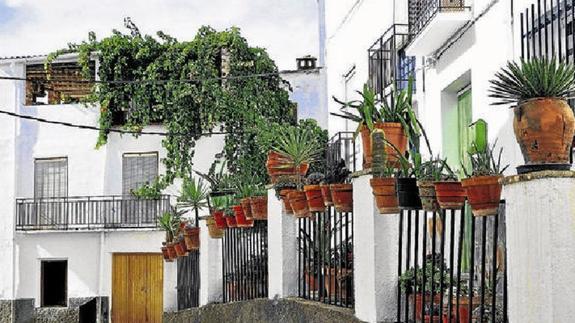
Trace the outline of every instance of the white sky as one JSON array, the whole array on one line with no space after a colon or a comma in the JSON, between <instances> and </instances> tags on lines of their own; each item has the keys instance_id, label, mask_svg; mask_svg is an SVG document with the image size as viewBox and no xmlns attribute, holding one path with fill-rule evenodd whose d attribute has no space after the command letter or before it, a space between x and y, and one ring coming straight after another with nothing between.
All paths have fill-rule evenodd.
<instances>
[{"instance_id":1,"label":"white sky","mask_svg":"<svg viewBox=\"0 0 575 323\"><path fill-rule=\"evenodd\" d=\"M90 0L0 0L0 56L43 54L66 46L68 42L77 42L86 39L89 31L94 31L99 39L110 34L114 28L124 31L122 18L130 16L142 33L155 34L156 30L161 30L181 40L192 39L200 25L209 25L219 30L234 26L240 27L242 34L252 46L265 47L281 69L295 69L295 58L309 54L317 57L318 47L317 0Z\"/></svg>"}]
</instances>

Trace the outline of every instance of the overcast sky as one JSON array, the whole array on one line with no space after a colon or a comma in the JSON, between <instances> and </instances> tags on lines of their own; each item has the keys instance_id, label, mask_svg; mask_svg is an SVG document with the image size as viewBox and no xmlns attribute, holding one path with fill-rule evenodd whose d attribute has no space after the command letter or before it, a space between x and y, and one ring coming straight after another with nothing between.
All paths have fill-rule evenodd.
<instances>
[{"instance_id":1,"label":"overcast sky","mask_svg":"<svg viewBox=\"0 0 575 323\"><path fill-rule=\"evenodd\" d=\"M0 56L43 54L66 46L68 42L77 42L86 39L89 31L94 31L99 38L109 35L113 28L123 30L123 18L129 16L138 26L141 32L155 34L156 30L161 30L181 40L191 39L201 25L209 25L219 30L234 26L240 27L243 35L251 45L265 47L281 69L295 69L295 57L310 54L317 57L318 48L317 15L317 0L89 0L0 0Z\"/></svg>"}]
</instances>

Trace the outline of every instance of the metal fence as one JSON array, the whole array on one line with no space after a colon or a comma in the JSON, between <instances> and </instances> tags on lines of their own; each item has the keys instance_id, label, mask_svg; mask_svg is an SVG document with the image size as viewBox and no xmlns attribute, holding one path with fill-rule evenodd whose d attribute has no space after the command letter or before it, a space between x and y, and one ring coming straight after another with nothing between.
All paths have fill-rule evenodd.
<instances>
[{"instance_id":1,"label":"metal fence","mask_svg":"<svg viewBox=\"0 0 575 323\"><path fill-rule=\"evenodd\" d=\"M227 228L223 237L222 252L223 286L223 302L228 302L246 300L258 298L264 298L268 296L268 252L267 229L267 221L254 221L254 226L250 228Z\"/></svg>"},{"instance_id":2,"label":"metal fence","mask_svg":"<svg viewBox=\"0 0 575 323\"><path fill-rule=\"evenodd\" d=\"M465 5L465 0L409 0L408 7L409 34L413 37L417 36L429 23L435 16L438 12L460 11L470 9L470 7Z\"/></svg>"},{"instance_id":3,"label":"metal fence","mask_svg":"<svg viewBox=\"0 0 575 323\"><path fill-rule=\"evenodd\" d=\"M178 310L182 310L187 308L198 307L199 305L200 277L200 269L199 267L200 255L199 251L190 251L187 257L179 257L177 261L177 302Z\"/></svg>"},{"instance_id":4,"label":"metal fence","mask_svg":"<svg viewBox=\"0 0 575 323\"><path fill-rule=\"evenodd\" d=\"M401 210L399 224L399 238L398 271L400 286L397 295L397 322L507 322L507 284L504 204L501 204L499 215L486 217L474 217L463 209L437 212L426 212L418 210Z\"/></svg>"},{"instance_id":5,"label":"metal fence","mask_svg":"<svg viewBox=\"0 0 575 323\"><path fill-rule=\"evenodd\" d=\"M353 137L354 133L350 131L342 131L344 132L339 132L330 138L326 152L326 156L327 164L328 169L338 164L342 159L345 163L345 164L350 171L356 171L356 157L359 150L356 149L356 145L355 141Z\"/></svg>"},{"instance_id":6,"label":"metal fence","mask_svg":"<svg viewBox=\"0 0 575 323\"><path fill-rule=\"evenodd\" d=\"M325 212L313 212L312 217L299 219L298 248L299 248L298 261L299 276L298 293L300 297L342 307L354 307L354 294L353 277L354 273L353 260L353 213L337 213L333 207L329 207Z\"/></svg>"},{"instance_id":7,"label":"metal fence","mask_svg":"<svg viewBox=\"0 0 575 323\"><path fill-rule=\"evenodd\" d=\"M108 228L153 228L157 226L157 217L170 209L170 196L163 196L159 199L141 199L131 196L78 196L71 197L16 199L16 230L86 230Z\"/></svg>"}]
</instances>

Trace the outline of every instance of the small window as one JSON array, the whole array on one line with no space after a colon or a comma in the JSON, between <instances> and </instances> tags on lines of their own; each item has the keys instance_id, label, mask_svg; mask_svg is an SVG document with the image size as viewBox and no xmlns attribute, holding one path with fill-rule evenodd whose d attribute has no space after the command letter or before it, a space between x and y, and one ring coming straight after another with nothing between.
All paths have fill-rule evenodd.
<instances>
[{"instance_id":1,"label":"small window","mask_svg":"<svg viewBox=\"0 0 575 323\"><path fill-rule=\"evenodd\" d=\"M45 260L41 262L41 307L60 306L67 306L67 260Z\"/></svg>"},{"instance_id":2,"label":"small window","mask_svg":"<svg viewBox=\"0 0 575 323\"><path fill-rule=\"evenodd\" d=\"M67 158L55 158L35 159L34 172L34 198L41 198L66 197L67 193L68 180L67 175L68 171L67 166Z\"/></svg>"},{"instance_id":3,"label":"small window","mask_svg":"<svg viewBox=\"0 0 575 323\"><path fill-rule=\"evenodd\" d=\"M152 183L158 176L158 152L153 152L149 153L127 153L123 155L122 175L123 195L130 195L133 190L138 188L145 184Z\"/></svg>"}]
</instances>

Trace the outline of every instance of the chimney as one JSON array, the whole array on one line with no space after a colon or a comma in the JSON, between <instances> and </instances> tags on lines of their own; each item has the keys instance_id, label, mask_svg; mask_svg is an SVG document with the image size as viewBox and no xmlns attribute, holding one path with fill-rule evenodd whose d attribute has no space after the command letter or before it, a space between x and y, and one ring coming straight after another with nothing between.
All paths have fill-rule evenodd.
<instances>
[{"instance_id":1,"label":"chimney","mask_svg":"<svg viewBox=\"0 0 575 323\"><path fill-rule=\"evenodd\" d=\"M299 58L296 58L297 66L297 70L306 70L315 69L316 67L316 61L318 60L314 57L310 55L309 55L304 56Z\"/></svg>"}]
</instances>

